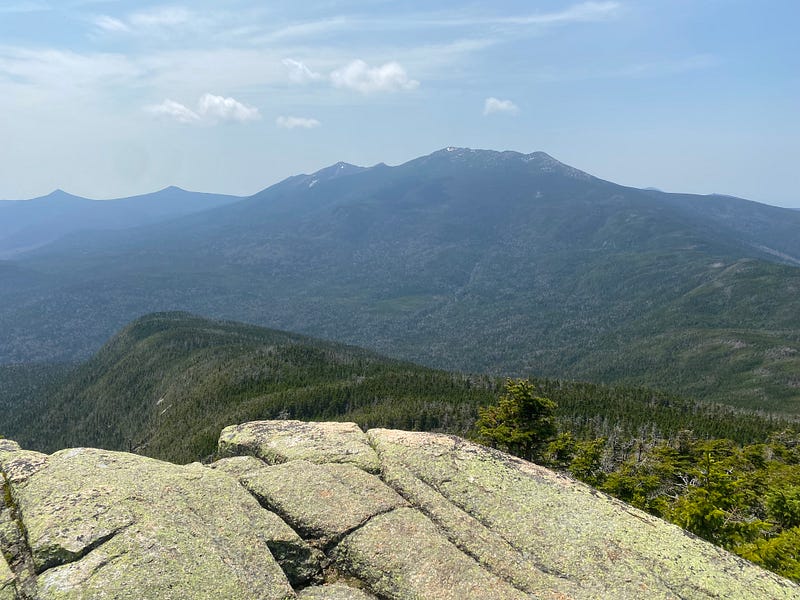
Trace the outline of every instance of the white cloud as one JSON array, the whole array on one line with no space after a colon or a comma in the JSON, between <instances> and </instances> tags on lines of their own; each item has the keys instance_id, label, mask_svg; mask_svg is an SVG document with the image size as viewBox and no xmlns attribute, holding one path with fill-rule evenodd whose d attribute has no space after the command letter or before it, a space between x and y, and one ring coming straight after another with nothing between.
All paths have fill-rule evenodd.
<instances>
[{"instance_id":1,"label":"white cloud","mask_svg":"<svg viewBox=\"0 0 800 600\"><path fill-rule=\"evenodd\" d=\"M182 123L191 123L200 121L201 117L195 112L184 105L170 99L165 99L161 104L146 107L146 110L152 114L158 116L170 118Z\"/></svg>"},{"instance_id":2,"label":"white cloud","mask_svg":"<svg viewBox=\"0 0 800 600\"><path fill-rule=\"evenodd\" d=\"M168 99L159 104L146 107L147 112L157 116L170 118L182 123L204 123L213 124L224 121L232 121L243 122L255 120L259 120L261 116L257 108L246 105L232 98L205 93L198 101L197 108L193 110L181 103Z\"/></svg>"},{"instance_id":3,"label":"white cloud","mask_svg":"<svg viewBox=\"0 0 800 600\"><path fill-rule=\"evenodd\" d=\"M514 115L519 112L518 106L509 100L501 100L494 97L490 97L485 100L483 114L488 115L496 113L502 113Z\"/></svg>"},{"instance_id":4,"label":"white cloud","mask_svg":"<svg viewBox=\"0 0 800 600\"><path fill-rule=\"evenodd\" d=\"M94 23L97 27L105 31L112 32L128 32L130 29L128 25L122 21L113 17L105 15L94 18Z\"/></svg>"},{"instance_id":5,"label":"white cloud","mask_svg":"<svg viewBox=\"0 0 800 600\"><path fill-rule=\"evenodd\" d=\"M405 90L413 90L419 86L419 82L409 78L404 68L398 62L389 62L377 67L371 67L362 60L354 60L347 65L332 72L330 76L334 86L339 87L353 89L362 93L383 92L389 92Z\"/></svg>"},{"instance_id":6,"label":"white cloud","mask_svg":"<svg viewBox=\"0 0 800 600\"><path fill-rule=\"evenodd\" d=\"M288 75L291 82L300 84L307 83L319 79L323 76L313 71L306 65L302 62L287 58L282 60L282 64L288 69Z\"/></svg>"},{"instance_id":7,"label":"white cloud","mask_svg":"<svg viewBox=\"0 0 800 600\"><path fill-rule=\"evenodd\" d=\"M279 116L276 120L276 126L287 129L302 128L309 129L317 127L321 124L317 119L311 118L288 116Z\"/></svg>"},{"instance_id":8,"label":"white cloud","mask_svg":"<svg viewBox=\"0 0 800 600\"><path fill-rule=\"evenodd\" d=\"M206 93L201 98L198 104L198 113L203 117L215 121L235 121L242 122L256 120L261 118L257 108L245 105L231 97L226 97L218 96Z\"/></svg>"}]
</instances>

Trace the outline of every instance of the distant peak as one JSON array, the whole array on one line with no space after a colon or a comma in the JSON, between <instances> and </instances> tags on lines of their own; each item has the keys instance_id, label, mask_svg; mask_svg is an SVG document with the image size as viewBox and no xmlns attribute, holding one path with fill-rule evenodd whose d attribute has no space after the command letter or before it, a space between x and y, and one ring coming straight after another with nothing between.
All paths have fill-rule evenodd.
<instances>
[{"instance_id":1,"label":"distant peak","mask_svg":"<svg viewBox=\"0 0 800 600\"><path fill-rule=\"evenodd\" d=\"M317 181L322 180L331 179L359 172L364 170L366 168L341 161L319 170L310 175L310 177Z\"/></svg>"},{"instance_id":2,"label":"distant peak","mask_svg":"<svg viewBox=\"0 0 800 600\"><path fill-rule=\"evenodd\" d=\"M69 193L59 188L46 195L39 198L40 199L52 200L67 199L84 199Z\"/></svg>"},{"instance_id":3,"label":"distant peak","mask_svg":"<svg viewBox=\"0 0 800 600\"><path fill-rule=\"evenodd\" d=\"M584 179L591 178L589 174L562 163L543 151L537 151L527 154L509 150L505 151L488 150L449 146L431 154L423 159L444 160L451 162L466 163L471 165L490 166L511 164L516 163L526 164L540 172L549 173L554 173L573 178Z\"/></svg>"}]
</instances>

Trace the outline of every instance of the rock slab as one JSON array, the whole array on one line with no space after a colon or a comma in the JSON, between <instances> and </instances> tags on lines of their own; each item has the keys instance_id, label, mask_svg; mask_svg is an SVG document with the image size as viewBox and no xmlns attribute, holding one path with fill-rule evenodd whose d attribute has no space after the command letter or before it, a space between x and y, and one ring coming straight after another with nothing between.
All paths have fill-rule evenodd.
<instances>
[{"instance_id":1,"label":"rock slab","mask_svg":"<svg viewBox=\"0 0 800 600\"><path fill-rule=\"evenodd\" d=\"M243 455L252 455L271 464L277 464L293 460L305 460L319 464L334 463L351 464L367 472L376 473L380 472L380 464L376 454L369 444L367 437L355 423L341 423L337 422L325 423L279 420L251 422L228 427L223 430L219 439L218 452L220 457Z\"/></svg>"},{"instance_id":2,"label":"rock slab","mask_svg":"<svg viewBox=\"0 0 800 600\"><path fill-rule=\"evenodd\" d=\"M181 467L134 455L93 449L70 449L50 455L46 466L12 489L25 524L36 573L36 589L39 599L207 598L211 589L221 598L285 600L294 596L291 586L269 550L269 539L286 535L281 520L273 518L231 478L200 466Z\"/></svg>"},{"instance_id":3,"label":"rock slab","mask_svg":"<svg viewBox=\"0 0 800 600\"><path fill-rule=\"evenodd\" d=\"M157 599L453 600L458 599L625 600L800 599L798 586L575 481L514 457L448 435L375 429L363 434L354 424L276 421L251 423L225 428L219 441L222 459L211 465L173 465L130 454L82 448L41 455L0 439L0 471L3 493L0 510L0 600Z\"/></svg>"}]
</instances>

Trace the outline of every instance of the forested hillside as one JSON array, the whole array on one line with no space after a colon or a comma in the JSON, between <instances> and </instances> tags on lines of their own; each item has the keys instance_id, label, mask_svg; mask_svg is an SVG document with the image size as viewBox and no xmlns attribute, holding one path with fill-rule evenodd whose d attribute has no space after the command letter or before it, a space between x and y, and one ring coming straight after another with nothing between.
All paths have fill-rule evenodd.
<instances>
[{"instance_id":1,"label":"forested hillside","mask_svg":"<svg viewBox=\"0 0 800 600\"><path fill-rule=\"evenodd\" d=\"M386 358L362 349L238 323L213 321L181 313L160 313L141 318L117 334L98 354L39 395L35 388L23 402L24 390L15 397L21 407L4 413L0 433L31 448L49 451L72 446L91 446L127 450L179 462L198 460L212 452L221 429L229 424L262 419L353 420L365 427L388 427L472 435L478 407L494 403L504 384L497 378L444 372ZM557 402L559 425L580 440L602 436L626 445L634 437L663 438L691 428L700 437L726 437L741 443L763 441L770 433L788 427L786 419L687 400L642 388L611 387L537 378L537 389Z\"/></svg>"}]
</instances>

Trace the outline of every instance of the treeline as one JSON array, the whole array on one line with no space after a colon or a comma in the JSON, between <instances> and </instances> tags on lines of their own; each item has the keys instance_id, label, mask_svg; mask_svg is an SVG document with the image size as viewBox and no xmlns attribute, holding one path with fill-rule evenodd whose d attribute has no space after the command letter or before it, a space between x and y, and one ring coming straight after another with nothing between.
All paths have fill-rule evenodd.
<instances>
[{"instance_id":1,"label":"treeline","mask_svg":"<svg viewBox=\"0 0 800 600\"><path fill-rule=\"evenodd\" d=\"M13 411L15 417L0 423L0 434L14 438L27 447L46 451L75 446L94 446L132 451L176 462L189 462L213 453L220 430L230 424L262 419L351 420L365 428L376 427L449 432L467 437L473 433L478 407L494 404L504 385L499 378L444 372L386 358L358 348L242 324L208 320L181 313L162 313L141 318L122 331L89 361L68 374L29 405L37 410ZM728 438L744 445L761 441L792 424L783 418L698 403L648 389L613 387L536 378L535 387L558 404L556 416L560 428L582 441L602 437L620 444L635 438L667 438L689 428L699 437Z\"/></svg>"},{"instance_id":2,"label":"treeline","mask_svg":"<svg viewBox=\"0 0 800 600\"><path fill-rule=\"evenodd\" d=\"M550 444L542 462L549 467L564 470L591 485L636 507L674 523L705 539L786 577L800 581L800 432L789 429L769 435L762 443L742 445L727 439L699 439L692 431L683 431L667 439L645 438L612 441L607 439L578 440L568 431L564 431Z\"/></svg>"},{"instance_id":3,"label":"treeline","mask_svg":"<svg viewBox=\"0 0 800 600\"><path fill-rule=\"evenodd\" d=\"M559 430L554 420L556 406L552 400L542 395L544 385L538 387L526 380L508 380L497 403L480 409L476 435L480 441L549 467L566 472L598 489L641 509L672 522L701 537L782 575L800 581L800 433L793 428L769 433L761 443L740 444L731 440L703 437L686 428L665 437L655 434L655 429L643 435L616 435L609 437L585 437L562 421Z\"/></svg>"}]
</instances>

